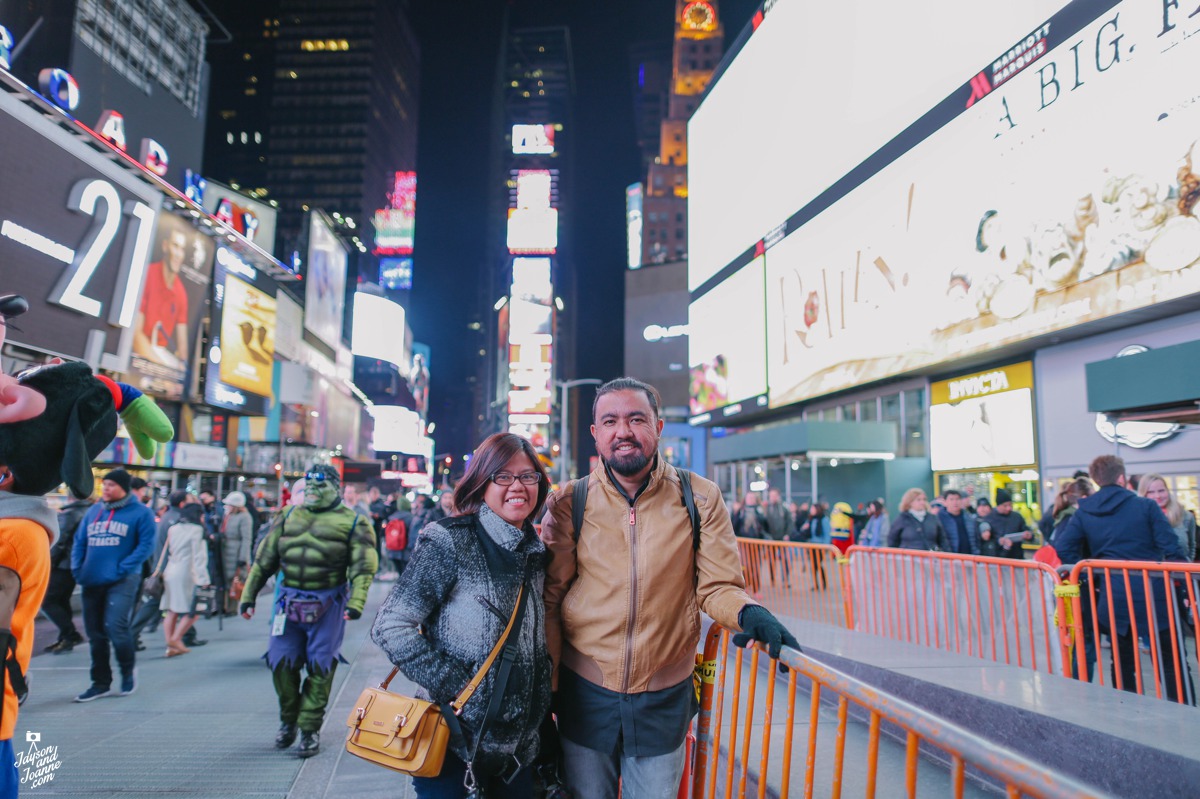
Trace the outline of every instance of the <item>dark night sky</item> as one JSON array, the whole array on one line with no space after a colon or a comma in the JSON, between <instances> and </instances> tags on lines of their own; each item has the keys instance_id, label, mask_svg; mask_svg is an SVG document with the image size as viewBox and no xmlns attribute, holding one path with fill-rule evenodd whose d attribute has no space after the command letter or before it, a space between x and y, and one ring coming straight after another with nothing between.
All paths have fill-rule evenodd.
<instances>
[{"instance_id":1,"label":"dark night sky","mask_svg":"<svg viewBox=\"0 0 1200 799\"><path fill-rule=\"evenodd\" d=\"M433 345L431 403L439 452L468 452L477 442L471 441L471 408L466 379L475 361L478 338L466 330L476 297L475 285L485 258L486 207L489 190L487 178L492 97L504 4L499 0L413 0L409 13L422 49L416 256L411 322L416 339ZM571 33L576 78L574 228L567 233L574 243L579 281L581 342L575 373L563 377L618 377L623 357L624 187L642 178L635 142L629 52L631 43L655 39L670 42L673 34L674 0L611 0L601 3L572 0L510 0L513 26L568 25ZM739 33L759 4L753 0L733 0L719 4L729 44Z\"/></svg>"}]
</instances>

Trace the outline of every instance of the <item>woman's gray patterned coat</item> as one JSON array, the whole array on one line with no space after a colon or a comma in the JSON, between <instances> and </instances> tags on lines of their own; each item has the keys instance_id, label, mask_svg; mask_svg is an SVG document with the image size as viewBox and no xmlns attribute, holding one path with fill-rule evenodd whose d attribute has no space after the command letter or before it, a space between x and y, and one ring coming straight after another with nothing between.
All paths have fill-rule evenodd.
<instances>
[{"instance_id":1,"label":"woman's gray patterned coat","mask_svg":"<svg viewBox=\"0 0 1200 799\"><path fill-rule=\"evenodd\" d=\"M450 518L423 526L410 563L379 610L370 635L405 676L420 687L418 696L443 704L452 701L473 676L500 637L515 606L526 559L531 559L530 593L520 630L513 633L518 643L518 653L498 717L488 726L474 761L479 772L497 773L510 767L514 755L521 765L531 764L538 750L538 728L550 705L550 661L545 642L542 593L547 553L532 528L522 532L483 505L476 516ZM487 674L481 687L467 703L461 717L469 746L473 745L495 686L498 665ZM489 536L503 556L503 572L492 574L475 529ZM455 749L455 754L466 761L469 752Z\"/></svg>"}]
</instances>

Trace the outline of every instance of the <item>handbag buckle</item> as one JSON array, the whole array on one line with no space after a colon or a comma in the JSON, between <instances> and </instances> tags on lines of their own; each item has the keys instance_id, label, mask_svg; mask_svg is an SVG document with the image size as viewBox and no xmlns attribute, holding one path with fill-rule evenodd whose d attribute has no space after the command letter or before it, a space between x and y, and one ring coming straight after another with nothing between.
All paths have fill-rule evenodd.
<instances>
[{"instance_id":1,"label":"handbag buckle","mask_svg":"<svg viewBox=\"0 0 1200 799\"><path fill-rule=\"evenodd\" d=\"M395 718L396 729L399 730L403 728L407 723L408 720L406 714L398 714Z\"/></svg>"},{"instance_id":2,"label":"handbag buckle","mask_svg":"<svg viewBox=\"0 0 1200 799\"><path fill-rule=\"evenodd\" d=\"M365 707L360 707L356 708L358 720L361 723L365 718Z\"/></svg>"}]
</instances>

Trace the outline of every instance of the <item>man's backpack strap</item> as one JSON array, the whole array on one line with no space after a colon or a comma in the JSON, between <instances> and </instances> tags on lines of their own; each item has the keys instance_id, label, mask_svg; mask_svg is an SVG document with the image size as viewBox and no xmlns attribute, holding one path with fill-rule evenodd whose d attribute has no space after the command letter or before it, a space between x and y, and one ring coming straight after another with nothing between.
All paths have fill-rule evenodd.
<instances>
[{"instance_id":1,"label":"man's backpack strap","mask_svg":"<svg viewBox=\"0 0 1200 799\"><path fill-rule=\"evenodd\" d=\"M683 502L691 522L693 537L693 547L695 551L699 551L701 540L701 526L698 512L695 504L690 471L676 466L676 471L680 481Z\"/></svg>"},{"instance_id":2,"label":"man's backpack strap","mask_svg":"<svg viewBox=\"0 0 1200 799\"><path fill-rule=\"evenodd\" d=\"M577 545L580 536L584 515L588 492L589 475L584 475L575 481L573 488L572 520L573 526L574 541Z\"/></svg>"}]
</instances>

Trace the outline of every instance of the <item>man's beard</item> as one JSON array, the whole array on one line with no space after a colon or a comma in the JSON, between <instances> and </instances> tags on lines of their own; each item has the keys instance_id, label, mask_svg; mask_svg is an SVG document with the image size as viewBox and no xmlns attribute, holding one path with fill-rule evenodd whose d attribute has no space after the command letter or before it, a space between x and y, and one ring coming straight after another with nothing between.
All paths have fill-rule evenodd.
<instances>
[{"instance_id":1,"label":"man's beard","mask_svg":"<svg viewBox=\"0 0 1200 799\"><path fill-rule=\"evenodd\" d=\"M608 463L614 471L623 476L630 477L637 475L650 463L650 459L640 448L622 456L614 454L609 458Z\"/></svg>"}]
</instances>

